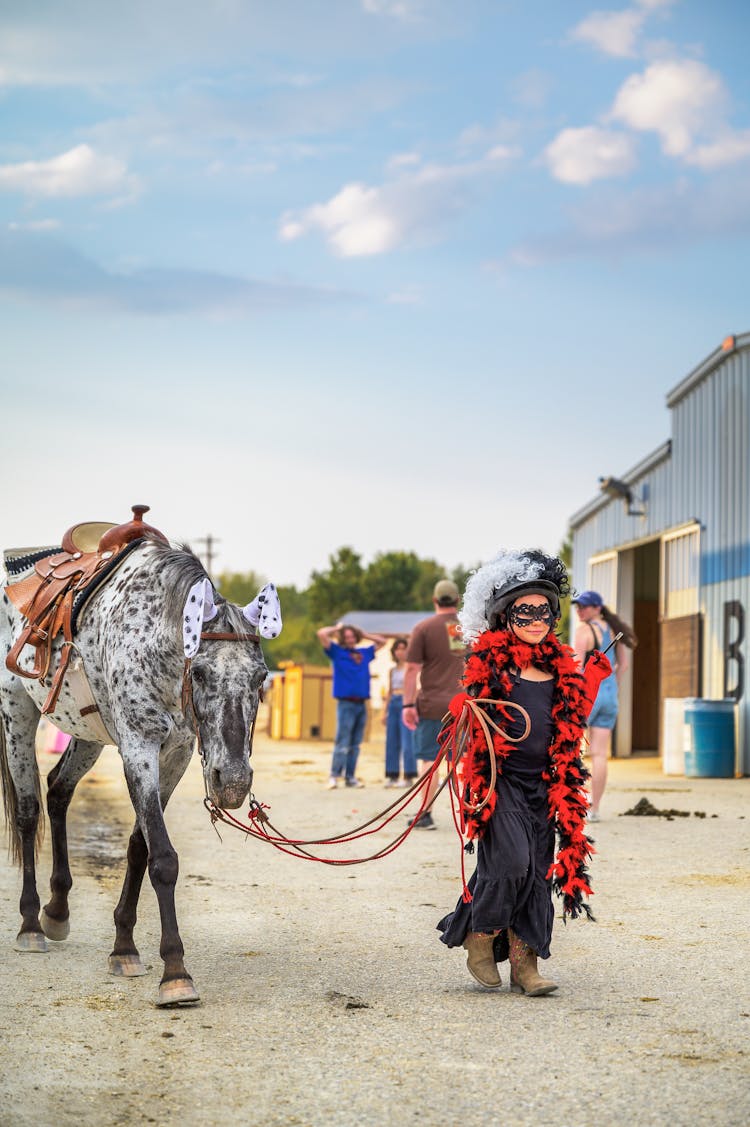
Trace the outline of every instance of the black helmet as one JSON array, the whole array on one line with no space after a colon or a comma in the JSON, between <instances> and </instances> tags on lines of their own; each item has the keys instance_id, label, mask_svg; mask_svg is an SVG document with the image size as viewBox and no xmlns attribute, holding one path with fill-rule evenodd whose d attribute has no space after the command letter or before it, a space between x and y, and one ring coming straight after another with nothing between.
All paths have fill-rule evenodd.
<instances>
[{"instance_id":1,"label":"black helmet","mask_svg":"<svg viewBox=\"0 0 750 1127\"><path fill-rule=\"evenodd\" d=\"M501 624L501 620L510 606L523 594L538 594L544 596L549 602L555 619L560 618L560 590L553 582L541 579L529 581L512 580L498 588L495 588L486 603L485 614L490 629L498 629Z\"/></svg>"}]
</instances>

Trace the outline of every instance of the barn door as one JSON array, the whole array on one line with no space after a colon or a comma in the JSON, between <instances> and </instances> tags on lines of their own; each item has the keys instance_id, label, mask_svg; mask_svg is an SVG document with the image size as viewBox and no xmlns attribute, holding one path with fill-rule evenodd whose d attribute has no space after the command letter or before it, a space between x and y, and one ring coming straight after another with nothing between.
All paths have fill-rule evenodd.
<instances>
[{"instance_id":1,"label":"barn door","mask_svg":"<svg viewBox=\"0 0 750 1127\"><path fill-rule=\"evenodd\" d=\"M700 530L697 524L662 537L661 644L661 697L699 697L701 693L701 660L702 624L699 608Z\"/></svg>"}]
</instances>

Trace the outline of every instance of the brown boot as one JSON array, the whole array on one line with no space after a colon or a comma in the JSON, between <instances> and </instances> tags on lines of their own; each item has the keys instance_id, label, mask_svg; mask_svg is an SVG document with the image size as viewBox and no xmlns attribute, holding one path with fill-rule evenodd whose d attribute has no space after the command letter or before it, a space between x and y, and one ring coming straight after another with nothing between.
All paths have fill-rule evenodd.
<instances>
[{"instance_id":1,"label":"brown boot","mask_svg":"<svg viewBox=\"0 0 750 1127\"><path fill-rule=\"evenodd\" d=\"M463 944L468 953L467 962L467 968L474 978L484 987L492 989L500 987L501 981L494 958L493 949L494 933L490 934L475 932L468 932Z\"/></svg>"},{"instance_id":2,"label":"brown boot","mask_svg":"<svg viewBox=\"0 0 750 1127\"><path fill-rule=\"evenodd\" d=\"M539 996L548 994L557 989L557 984L551 980L540 977L537 966L537 954L521 939L512 930L508 928L509 950L509 959L511 967L511 991L519 993L524 993L530 996Z\"/></svg>"}]
</instances>

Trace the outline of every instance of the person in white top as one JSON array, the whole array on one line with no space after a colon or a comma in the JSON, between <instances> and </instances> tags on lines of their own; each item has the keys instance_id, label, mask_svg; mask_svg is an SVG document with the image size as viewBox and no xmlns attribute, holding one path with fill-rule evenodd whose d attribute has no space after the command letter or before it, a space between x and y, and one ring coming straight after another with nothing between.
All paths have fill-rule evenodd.
<instances>
[{"instance_id":1,"label":"person in white top","mask_svg":"<svg viewBox=\"0 0 750 1127\"><path fill-rule=\"evenodd\" d=\"M408 786L417 778L417 767L413 743L413 732L404 725L402 720L404 679L406 666L407 638L399 637L394 640L390 650L394 663L389 672L389 687L383 710L383 723L386 728L385 763L386 787ZM403 768L403 778L399 777Z\"/></svg>"}]
</instances>

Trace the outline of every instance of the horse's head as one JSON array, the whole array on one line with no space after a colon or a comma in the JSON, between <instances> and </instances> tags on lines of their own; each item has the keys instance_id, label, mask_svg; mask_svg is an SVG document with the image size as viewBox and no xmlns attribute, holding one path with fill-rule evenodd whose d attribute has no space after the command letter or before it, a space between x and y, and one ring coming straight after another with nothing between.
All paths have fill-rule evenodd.
<instances>
[{"instance_id":1,"label":"horse's head","mask_svg":"<svg viewBox=\"0 0 750 1127\"><path fill-rule=\"evenodd\" d=\"M233 809L240 806L250 791L253 773L250 763L254 725L262 694L262 686L268 674L255 627L266 637L275 637L282 627L276 589L268 584L255 600L243 609L221 600L214 601L214 589L206 577L190 589L183 613L183 636L186 665L183 691L184 703L198 734L206 787L211 800L219 807Z\"/></svg>"},{"instance_id":2,"label":"horse's head","mask_svg":"<svg viewBox=\"0 0 750 1127\"><path fill-rule=\"evenodd\" d=\"M230 604L221 604L216 618L207 626L199 649L190 664L194 718L197 728L206 787L211 800L219 807L233 810L241 805L251 789L253 773L250 761L254 723L268 671L258 642L243 639L250 629L239 610ZM237 638L211 640L211 635L236 634Z\"/></svg>"}]
</instances>

